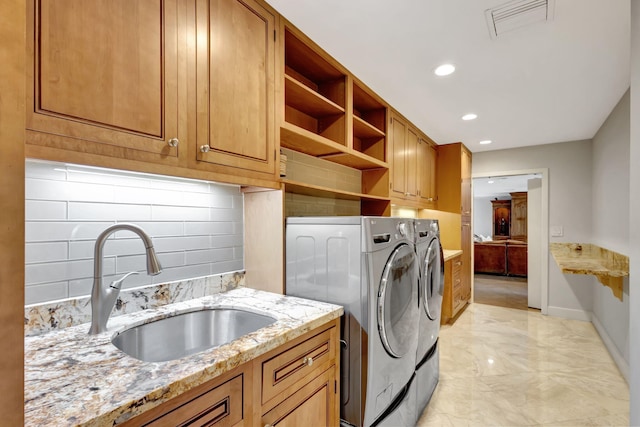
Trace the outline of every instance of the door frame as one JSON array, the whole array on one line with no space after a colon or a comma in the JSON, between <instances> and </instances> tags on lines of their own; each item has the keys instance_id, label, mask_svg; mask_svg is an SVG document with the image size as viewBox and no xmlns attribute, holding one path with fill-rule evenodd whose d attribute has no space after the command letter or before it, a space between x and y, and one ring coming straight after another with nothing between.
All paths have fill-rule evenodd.
<instances>
[{"instance_id":1,"label":"door frame","mask_svg":"<svg viewBox=\"0 0 640 427\"><path fill-rule=\"evenodd\" d=\"M541 266L527 266L530 268L539 268L541 272L541 312L544 316L548 314L549 289L549 255L548 251L549 241L549 168L535 168L529 169L476 173L472 173L472 213L473 211L473 200L474 198L473 179L478 178L482 178L506 176L536 174L540 174L542 179L541 188L541 212L542 210L540 241L540 254L539 258ZM471 218L472 224L472 232L474 227L473 218ZM528 240L531 240L531 236L528 236Z\"/></svg>"}]
</instances>

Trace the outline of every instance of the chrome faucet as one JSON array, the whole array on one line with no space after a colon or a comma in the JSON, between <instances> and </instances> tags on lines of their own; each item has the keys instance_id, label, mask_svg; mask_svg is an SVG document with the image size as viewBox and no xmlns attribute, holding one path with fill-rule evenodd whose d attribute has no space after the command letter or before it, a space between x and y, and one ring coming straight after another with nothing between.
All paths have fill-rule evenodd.
<instances>
[{"instance_id":1,"label":"chrome faucet","mask_svg":"<svg viewBox=\"0 0 640 427\"><path fill-rule=\"evenodd\" d=\"M107 330L106 324L120 292L121 286L124 280L132 274L139 274L136 272L131 272L127 274L120 279L113 282L105 289L102 284L102 275L103 249L106 239L112 234L117 231L126 230L134 232L143 240L146 252L147 270L147 274L152 275L158 275L162 270L161 266L156 256L151 238L137 225L125 223L113 225L107 228L97 237L94 252L94 279L91 297L92 315L91 326L88 334L98 334Z\"/></svg>"}]
</instances>

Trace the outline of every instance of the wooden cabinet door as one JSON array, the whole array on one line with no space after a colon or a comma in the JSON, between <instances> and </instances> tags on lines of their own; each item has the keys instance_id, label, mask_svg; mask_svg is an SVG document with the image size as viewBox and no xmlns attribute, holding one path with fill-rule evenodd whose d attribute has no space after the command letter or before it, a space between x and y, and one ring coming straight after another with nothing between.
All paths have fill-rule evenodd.
<instances>
[{"instance_id":1,"label":"wooden cabinet door","mask_svg":"<svg viewBox=\"0 0 640 427\"><path fill-rule=\"evenodd\" d=\"M515 193L510 193L512 197L511 204L511 238L515 240L520 240L527 241L527 192L513 192Z\"/></svg>"},{"instance_id":2,"label":"wooden cabinet door","mask_svg":"<svg viewBox=\"0 0 640 427\"><path fill-rule=\"evenodd\" d=\"M30 22L28 41L29 56L33 60L27 71L27 130L36 132L27 132L27 143L90 153L147 160L159 155L165 158L177 158L178 148L168 145L169 139L178 137L177 60L177 0L34 0L29 2Z\"/></svg>"},{"instance_id":3,"label":"wooden cabinet door","mask_svg":"<svg viewBox=\"0 0 640 427\"><path fill-rule=\"evenodd\" d=\"M472 197L471 180L471 172L472 168L471 159L471 153L467 151L465 147L461 147L461 214L464 216L471 216L471 201Z\"/></svg>"},{"instance_id":4,"label":"wooden cabinet door","mask_svg":"<svg viewBox=\"0 0 640 427\"><path fill-rule=\"evenodd\" d=\"M437 149L435 145L430 143L428 153L429 177L429 196L430 202L435 202L438 200L437 187Z\"/></svg>"},{"instance_id":5,"label":"wooden cabinet door","mask_svg":"<svg viewBox=\"0 0 640 427\"><path fill-rule=\"evenodd\" d=\"M406 183L407 183L405 196L408 198L417 198L419 177L418 176L418 148L420 139L415 129L411 127L407 127L407 132L405 152L405 165Z\"/></svg>"},{"instance_id":6,"label":"wooden cabinet door","mask_svg":"<svg viewBox=\"0 0 640 427\"><path fill-rule=\"evenodd\" d=\"M389 143L389 160L391 172L391 196L404 198L407 191L406 173L405 166L405 162L407 146L407 123L403 120L394 115L391 120Z\"/></svg>"},{"instance_id":7,"label":"wooden cabinet door","mask_svg":"<svg viewBox=\"0 0 640 427\"><path fill-rule=\"evenodd\" d=\"M286 399L277 406L262 416L262 425L285 427L314 426L337 426L339 422L339 409L337 404L338 400L337 396L336 369L334 365Z\"/></svg>"},{"instance_id":8,"label":"wooden cabinet door","mask_svg":"<svg viewBox=\"0 0 640 427\"><path fill-rule=\"evenodd\" d=\"M275 174L275 99L274 82L275 52L275 14L253 0L197 0L197 57L196 61L197 143L197 160L252 171Z\"/></svg>"},{"instance_id":9,"label":"wooden cabinet door","mask_svg":"<svg viewBox=\"0 0 640 427\"><path fill-rule=\"evenodd\" d=\"M433 204L436 200L436 158L437 154L436 148L427 141L420 138L418 146L418 170L419 182L418 195L421 202L428 204Z\"/></svg>"},{"instance_id":10,"label":"wooden cabinet door","mask_svg":"<svg viewBox=\"0 0 640 427\"><path fill-rule=\"evenodd\" d=\"M472 270L471 260L472 242L470 218L468 217L463 217L461 227L461 248L463 252L460 274L462 290L462 296L465 301L469 301L471 298L471 290Z\"/></svg>"}]
</instances>

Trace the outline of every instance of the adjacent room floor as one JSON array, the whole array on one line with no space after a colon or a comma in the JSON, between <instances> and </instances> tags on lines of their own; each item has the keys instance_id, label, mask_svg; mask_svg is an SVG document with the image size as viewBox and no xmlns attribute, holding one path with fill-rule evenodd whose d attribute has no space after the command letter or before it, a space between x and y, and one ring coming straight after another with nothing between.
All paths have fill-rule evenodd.
<instances>
[{"instance_id":1,"label":"adjacent room floor","mask_svg":"<svg viewBox=\"0 0 640 427\"><path fill-rule=\"evenodd\" d=\"M527 281L527 277L513 277L482 274L475 274L474 279L474 301L478 303L527 310L528 306Z\"/></svg>"},{"instance_id":2,"label":"adjacent room floor","mask_svg":"<svg viewBox=\"0 0 640 427\"><path fill-rule=\"evenodd\" d=\"M469 306L453 325L443 327L440 336L440 381L429 405L418 422L419 426L628 426L629 394L627 385L591 323L544 316L536 311L526 311L474 303Z\"/></svg>"}]
</instances>

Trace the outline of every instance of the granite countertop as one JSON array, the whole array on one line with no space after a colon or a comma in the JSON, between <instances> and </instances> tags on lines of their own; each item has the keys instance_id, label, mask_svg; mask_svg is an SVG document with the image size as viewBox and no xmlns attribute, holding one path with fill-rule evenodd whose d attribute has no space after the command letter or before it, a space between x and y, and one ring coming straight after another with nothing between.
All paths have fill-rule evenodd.
<instances>
[{"instance_id":1,"label":"granite countertop","mask_svg":"<svg viewBox=\"0 0 640 427\"><path fill-rule=\"evenodd\" d=\"M568 274L584 274L596 276L602 284L611 288L614 295L621 300L623 291L623 278L629 275L629 260L627 256L609 250L589 243L550 243L549 246L551 253L562 272Z\"/></svg>"},{"instance_id":2,"label":"granite countertop","mask_svg":"<svg viewBox=\"0 0 640 427\"><path fill-rule=\"evenodd\" d=\"M443 249L444 262L445 261L446 262L453 258L462 254L464 252L461 250L455 250Z\"/></svg>"},{"instance_id":3,"label":"granite countertop","mask_svg":"<svg viewBox=\"0 0 640 427\"><path fill-rule=\"evenodd\" d=\"M108 332L92 336L87 335L88 323L36 336L25 338L25 425L52 426L83 425L92 426L115 425L156 406L190 389L216 377L277 347L341 315L344 311L340 306L244 288L125 315L110 319ZM138 361L119 350L109 342L115 333L129 327L182 312L211 307L240 308L274 317L278 320L273 324L225 345L177 360L153 363Z\"/></svg>"}]
</instances>

